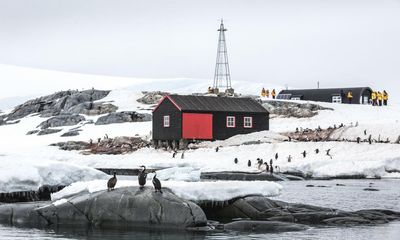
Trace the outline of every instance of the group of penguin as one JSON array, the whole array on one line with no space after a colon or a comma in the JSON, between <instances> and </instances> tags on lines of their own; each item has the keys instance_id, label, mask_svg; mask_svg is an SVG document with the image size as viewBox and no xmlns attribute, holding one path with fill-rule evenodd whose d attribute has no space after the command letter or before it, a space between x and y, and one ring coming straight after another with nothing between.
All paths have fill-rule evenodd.
<instances>
[{"instance_id":1,"label":"group of penguin","mask_svg":"<svg viewBox=\"0 0 400 240\"><path fill-rule=\"evenodd\" d=\"M147 177L146 168L145 166L141 166L142 170L140 172L138 176L138 180L140 188L141 189L143 189L146 183ZM157 172L153 171L154 175L152 181L152 182L154 186L155 192L159 192L162 193L160 180L156 177L156 173ZM116 172L114 172L113 177L108 180L107 185L108 191L114 190L115 187L117 182Z\"/></svg>"}]
</instances>

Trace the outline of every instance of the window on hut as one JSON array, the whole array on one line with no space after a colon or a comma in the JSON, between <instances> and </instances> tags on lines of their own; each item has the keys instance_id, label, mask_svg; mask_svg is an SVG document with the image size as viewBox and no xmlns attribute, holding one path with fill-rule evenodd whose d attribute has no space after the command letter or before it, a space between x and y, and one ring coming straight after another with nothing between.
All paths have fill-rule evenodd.
<instances>
[{"instance_id":1,"label":"window on hut","mask_svg":"<svg viewBox=\"0 0 400 240\"><path fill-rule=\"evenodd\" d=\"M235 126L235 117L233 116L227 116L226 121L226 127L234 128Z\"/></svg>"},{"instance_id":2,"label":"window on hut","mask_svg":"<svg viewBox=\"0 0 400 240\"><path fill-rule=\"evenodd\" d=\"M252 128L252 117L244 117L244 128Z\"/></svg>"},{"instance_id":3,"label":"window on hut","mask_svg":"<svg viewBox=\"0 0 400 240\"><path fill-rule=\"evenodd\" d=\"M170 127L170 116L169 115L165 115L163 118L163 126L166 127Z\"/></svg>"}]
</instances>

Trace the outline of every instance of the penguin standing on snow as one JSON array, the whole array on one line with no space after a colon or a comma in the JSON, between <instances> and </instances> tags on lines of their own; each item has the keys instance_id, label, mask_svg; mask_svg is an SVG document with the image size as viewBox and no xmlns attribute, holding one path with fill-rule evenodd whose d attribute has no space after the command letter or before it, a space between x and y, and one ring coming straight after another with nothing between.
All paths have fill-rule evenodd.
<instances>
[{"instance_id":1,"label":"penguin standing on snow","mask_svg":"<svg viewBox=\"0 0 400 240\"><path fill-rule=\"evenodd\" d=\"M234 161L235 164L238 164L238 158L235 158Z\"/></svg>"},{"instance_id":2,"label":"penguin standing on snow","mask_svg":"<svg viewBox=\"0 0 400 240\"><path fill-rule=\"evenodd\" d=\"M302 152L303 158L306 158L307 152L305 150Z\"/></svg>"},{"instance_id":3,"label":"penguin standing on snow","mask_svg":"<svg viewBox=\"0 0 400 240\"><path fill-rule=\"evenodd\" d=\"M218 152L219 151L219 147L216 147L215 151Z\"/></svg>"},{"instance_id":4,"label":"penguin standing on snow","mask_svg":"<svg viewBox=\"0 0 400 240\"><path fill-rule=\"evenodd\" d=\"M177 153L178 152L174 151L172 157L172 158L176 158L175 157Z\"/></svg>"},{"instance_id":5,"label":"penguin standing on snow","mask_svg":"<svg viewBox=\"0 0 400 240\"><path fill-rule=\"evenodd\" d=\"M117 180L116 176L116 172L114 170L113 177L108 180L107 185L108 191L114 190L115 185L116 187Z\"/></svg>"},{"instance_id":6,"label":"penguin standing on snow","mask_svg":"<svg viewBox=\"0 0 400 240\"><path fill-rule=\"evenodd\" d=\"M317 149L319 148L315 149L315 153L318 154L319 153L319 149Z\"/></svg>"},{"instance_id":7,"label":"penguin standing on snow","mask_svg":"<svg viewBox=\"0 0 400 240\"><path fill-rule=\"evenodd\" d=\"M290 163L292 159L291 155L289 155L288 158L288 162Z\"/></svg>"},{"instance_id":8,"label":"penguin standing on snow","mask_svg":"<svg viewBox=\"0 0 400 240\"><path fill-rule=\"evenodd\" d=\"M184 152L182 152L181 157L181 159L184 159Z\"/></svg>"},{"instance_id":9,"label":"penguin standing on snow","mask_svg":"<svg viewBox=\"0 0 400 240\"><path fill-rule=\"evenodd\" d=\"M162 193L161 187L161 183L160 180L156 177L156 173L157 172L153 171L154 174L152 182L154 186L155 190L155 192L159 192Z\"/></svg>"},{"instance_id":10,"label":"penguin standing on snow","mask_svg":"<svg viewBox=\"0 0 400 240\"><path fill-rule=\"evenodd\" d=\"M146 167L145 166L141 166L142 168L142 169L138 176L138 180L140 188L140 189L144 188L145 183L146 185L147 173L144 171L146 171Z\"/></svg>"},{"instance_id":11,"label":"penguin standing on snow","mask_svg":"<svg viewBox=\"0 0 400 240\"><path fill-rule=\"evenodd\" d=\"M330 157L332 160L332 155L331 157L330 152L331 149L327 149L329 150L326 150L326 155Z\"/></svg>"},{"instance_id":12,"label":"penguin standing on snow","mask_svg":"<svg viewBox=\"0 0 400 240\"><path fill-rule=\"evenodd\" d=\"M275 160L279 159L278 158L278 153L276 153L275 156Z\"/></svg>"},{"instance_id":13,"label":"penguin standing on snow","mask_svg":"<svg viewBox=\"0 0 400 240\"><path fill-rule=\"evenodd\" d=\"M265 170L268 174L269 170L269 166L267 162L264 162L265 167L267 168Z\"/></svg>"},{"instance_id":14,"label":"penguin standing on snow","mask_svg":"<svg viewBox=\"0 0 400 240\"><path fill-rule=\"evenodd\" d=\"M248 165L247 163L248 167L251 167L251 160L248 160Z\"/></svg>"}]
</instances>

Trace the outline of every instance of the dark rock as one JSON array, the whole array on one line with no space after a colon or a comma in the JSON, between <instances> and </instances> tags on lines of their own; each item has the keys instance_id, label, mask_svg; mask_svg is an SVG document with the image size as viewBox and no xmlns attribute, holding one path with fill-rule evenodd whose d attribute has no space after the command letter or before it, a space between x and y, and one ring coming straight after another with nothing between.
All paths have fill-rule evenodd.
<instances>
[{"instance_id":1,"label":"dark rock","mask_svg":"<svg viewBox=\"0 0 400 240\"><path fill-rule=\"evenodd\" d=\"M70 126L78 124L80 122L85 121L85 117L84 117L80 115L60 115L51 118L43 122L37 126L38 128L45 129L55 127L66 126Z\"/></svg>"},{"instance_id":2,"label":"dark rock","mask_svg":"<svg viewBox=\"0 0 400 240\"><path fill-rule=\"evenodd\" d=\"M41 130L32 130L30 131L29 131L25 134L28 135L32 135L37 133Z\"/></svg>"},{"instance_id":3,"label":"dark rock","mask_svg":"<svg viewBox=\"0 0 400 240\"><path fill-rule=\"evenodd\" d=\"M268 110L270 114L276 115L282 117L286 117L307 118L312 117L318 114L318 112L316 111L325 110L334 110L330 108L325 108L319 105L315 104L308 103L302 104L292 102L268 100L263 102L262 106Z\"/></svg>"},{"instance_id":4,"label":"dark rock","mask_svg":"<svg viewBox=\"0 0 400 240\"><path fill-rule=\"evenodd\" d=\"M263 233L278 232L301 231L309 229L309 227L305 225L300 224L283 222L275 221L236 221L224 225L224 229L228 230L239 231Z\"/></svg>"},{"instance_id":5,"label":"dark rock","mask_svg":"<svg viewBox=\"0 0 400 240\"><path fill-rule=\"evenodd\" d=\"M170 93L158 91L153 91L151 92L141 92L145 95L144 96L136 100L139 102L145 104L158 104L161 99L165 96L169 94Z\"/></svg>"},{"instance_id":6,"label":"dark rock","mask_svg":"<svg viewBox=\"0 0 400 240\"><path fill-rule=\"evenodd\" d=\"M365 188L362 190L367 191L380 191L378 189L372 188Z\"/></svg>"},{"instance_id":7,"label":"dark rock","mask_svg":"<svg viewBox=\"0 0 400 240\"><path fill-rule=\"evenodd\" d=\"M126 112L121 112L111 113L105 116L99 117L96 122L95 125L103 125L116 123L133 122L138 122L151 121L151 115L149 114L143 114L132 111L124 111Z\"/></svg>"},{"instance_id":8,"label":"dark rock","mask_svg":"<svg viewBox=\"0 0 400 240\"><path fill-rule=\"evenodd\" d=\"M56 133L62 131L62 129L44 129L40 131L39 132L37 135L44 135Z\"/></svg>"},{"instance_id":9,"label":"dark rock","mask_svg":"<svg viewBox=\"0 0 400 240\"><path fill-rule=\"evenodd\" d=\"M38 226L49 225L90 225L102 228L113 227L113 228L140 227L169 228L183 229L189 227L197 227L206 226L207 222L206 216L199 206L191 202L179 198L168 189L163 189L163 193L155 193L152 188L139 189L139 187L125 187L123 188L118 188L113 191L101 191L93 193L81 193L67 199L67 201L61 201L54 204L47 202L39 204L8 204L0 205L0 222L4 222L12 224L25 223L30 222Z\"/></svg>"},{"instance_id":10,"label":"dark rock","mask_svg":"<svg viewBox=\"0 0 400 240\"><path fill-rule=\"evenodd\" d=\"M368 224L372 224L373 222L369 220L359 217L336 217L332 218L324 219L323 222L330 225L351 225Z\"/></svg>"},{"instance_id":11,"label":"dark rock","mask_svg":"<svg viewBox=\"0 0 400 240\"><path fill-rule=\"evenodd\" d=\"M314 187L314 185L310 184L308 185L305 186L307 187Z\"/></svg>"},{"instance_id":12,"label":"dark rock","mask_svg":"<svg viewBox=\"0 0 400 240\"><path fill-rule=\"evenodd\" d=\"M50 146L56 146L60 148L61 150L65 150L69 151L74 150L84 150L90 148L90 144L86 142L82 141L68 141L66 142L62 142L50 144Z\"/></svg>"},{"instance_id":13,"label":"dark rock","mask_svg":"<svg viewBox=\"0 0 400 240\"><path fill-rule=\"evenodd\" d=\"M336 186L345 186L345 184L336 184Z\"/></svg>"},{"instance_id":14,"label":"dark rock","mask_svg":"<svg viewBox=\"0 0 400 240\"><path fill-rule=\"evenodd\" d=\"M81 130L76 130L72 131L69 131L65 133L62 134L61 137L66 137L75 136L79 135L79 131Z\"/></svg>"},{"instance_id":15,"label":"dark rock","mask_svg":"<svg viewBox=\"0 0 400 240\"><path fill-rule=\"evenodd\" d=\"M74 91L68 90L70 91L63 91L52 94L28 101L14 108L14 109L10 114L6 115L8 121L16 120L27 116L33 114L38 113L42 117L50 117L59 115L63 113L68 113L68 110L79 104L84 103L90 104L91 102L96 101L103 98L108 95L110 91L94 90L78 91L72 90Z\"/></svg>"},{"instance_id":16,"label":"dark rock","mask_svg":"<svg viewBox=\"0 0 400 240\"><path fill-rule=\"evenodd\" d=\"M94 116L92 115L98 115L115 112L118 110L118 107L112 104L108 103L99 103L85 102L74 106L67 110L66 113L73 114L82 114Z\"/></svg>"}]
</instances>

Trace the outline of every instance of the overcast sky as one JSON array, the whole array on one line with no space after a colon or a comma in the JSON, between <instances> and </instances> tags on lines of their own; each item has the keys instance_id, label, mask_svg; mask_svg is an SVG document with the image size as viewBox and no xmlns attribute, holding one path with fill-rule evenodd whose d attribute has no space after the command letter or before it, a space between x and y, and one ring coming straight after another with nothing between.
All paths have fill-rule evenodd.
<instances>
[{"instance_id":1,"label":"overcast sky","mask_svg":"<svg viewBox=\"0 0 400 240\"><path fill-rule=\"evenodd\" d=\"M26 0L0 0L0 63L73 72L134 77L164 78L185 77L204 79L213 78L217 44L219 19L223 18L228 29L226 33L232 80L263 82L299 88L304 87L315 87L318 80L322 87L334 87L367 86L399 92L400 70L400 0L394 0L313 0L259 0L225 0L174 1L162 0Z\"/></svg>"}]
</instances>

